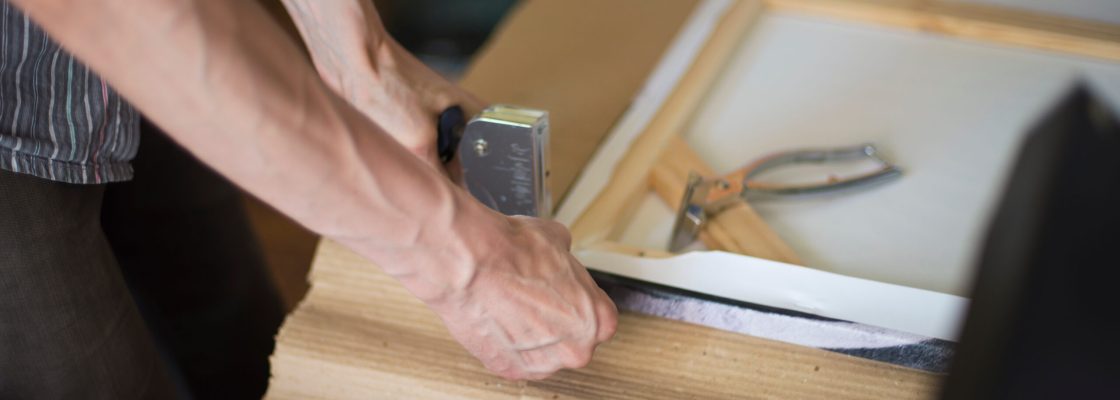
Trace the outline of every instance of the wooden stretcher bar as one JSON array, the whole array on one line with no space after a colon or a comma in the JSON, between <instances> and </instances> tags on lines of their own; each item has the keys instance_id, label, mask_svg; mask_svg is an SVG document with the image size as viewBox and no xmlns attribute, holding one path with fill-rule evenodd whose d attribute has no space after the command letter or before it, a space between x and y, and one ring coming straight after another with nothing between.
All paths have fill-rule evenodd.
<instances>
[{"instance_id":1,"label":"wooden stretcher bar","mask_svg":"<svg viewBox=\"0 0 1120 400\"><path fill-rule=\"evenodd\" d=\"M801 264L796 254L767 224L757 212L746 202L738 202L710 219L700 233L700 238L709 249L727 251L777 261L794 264ZM674 135L657 163L650 172L649 182L654 191L674 210L679 209L689 174L693 172L709 177L716 176L715 172L708 166L683 138Z\"/></svg>"},{"instance_id":2,"label":"wooden stretcher bar","mask_svg":"<svg viewBox=\"0 0 1120 400\"><path fill-rule=\"evenodd\" d=\"M674 91L617 166L610 181L571 226L575 242L583 247L602 240L611 241L628 214L624 211L634 209L640 196L634 193L646 191L640 178L653 173L659 157L684 130L708 91L720 76L727 61L752 29L756 21L768 12L789 12L816 15L844 20L882 25L997 44L1045 50L1116 61L1120 59L1120 26L997 7L928 0L738 0L731 8ZM741 223L752 225L749 218Z\"/></svg>"}]
</instances>

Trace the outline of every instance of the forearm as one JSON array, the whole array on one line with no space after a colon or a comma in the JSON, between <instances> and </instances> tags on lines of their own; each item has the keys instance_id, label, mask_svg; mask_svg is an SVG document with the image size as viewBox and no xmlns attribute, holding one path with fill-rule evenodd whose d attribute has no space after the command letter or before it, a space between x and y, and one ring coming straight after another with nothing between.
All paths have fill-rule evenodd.
<instances>
[{"instance_id":1,"label":"forearm","mask_svg":"<svg viewBox=\"0 0 1120 400\"><path fill-rule=\"evenodd\" d=\"M441 110L455 100L450 92L454 85L437 75L397 43L386 31L372 2L360 0L282 0L301 36L307 44L316 68L327 83L337 89L346 90L356 84L385 84L381 77L395 72L406 77L409 91L417 92L416 100L422 103L424 108ZM368 78L372 80L364 82L354 82L355 78Z\"/></svg>"},{"instance_id":2,"label":"forearm","mask_svg":"<svg viewBox=\"0 0 1120 400\"><path fill-rule=\"evenodd\" d=\"M378 78L380 67L375 61L379 58L387 61L394 57L389 43L391 39L385 31L371 2L358 0L281 0L308 49L314 64L324 81L333 88L339 89L350 85L355 78L369 76L374 79Z\"/></svg>"},{"instance_id":3,"label":"forearm","mask_svg":"<svg viewBox=\"0 0 1120 400\"><path fill-rule=\"evenodd\" d=\"M436 164L433 135L435 116L451 105L460 105L470 114L480 111L483 106L480 101L430 69L389 36L371 2L367 0L282 0L308 48L318 72L325 82L345 99L383 127L407 148L432 163Z\"/></svg>"},{"instance_id":4,"label":"forearm","mask_svg":"<svg viewBox=\"0 0 1120 400\"><path fill-rule=\"evenodd\" d=\"M441 262L417 259L435 245L443 251L462 252L468 245L446 241L463 235L462 229L488 229L501 223L431 168L406 151L397 142L331 92L305 62L297 48L254 1L140 0L15 0L17 4L67 48L101 74L144 113L200 159L242 187L317 232L348 244L403 279L434 272L419 269L440 267Z\"/></svg>"}]
</instances>

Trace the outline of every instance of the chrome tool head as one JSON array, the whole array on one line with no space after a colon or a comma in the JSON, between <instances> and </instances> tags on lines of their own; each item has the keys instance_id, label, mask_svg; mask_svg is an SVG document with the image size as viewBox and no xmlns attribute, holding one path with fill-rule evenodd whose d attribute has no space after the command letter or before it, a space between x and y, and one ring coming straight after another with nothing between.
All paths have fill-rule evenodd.
<instances>
[{"instance_id":1,"label":"chrome tool head","mask_svg":"<svg viewBox=\"0 0 1120 400\"><path fill-rule=\"evenodd\" d=\"M707 219L707 213L704 208L712 183L706 181L699 175L693 172L689 176L682 200L676 216L669 248L675 252L682 249L695 241Z\"/></svg>"},{"instance_id":2,"label":"chrome tool head","mask_svg":"<svg viewBox=\"0 0 1120 400\"><path fill-rule=\"evenodd\" d=\"M522 215L546 218L551 214L551 200L548 183L549 171L548 147L549 143L549 124L548 113L544 111L505 105L495 105L487 108L468 123L458 144L458 151L467 188L473 196L491 208L507 215Z\"/></svg>"}]
</instances>

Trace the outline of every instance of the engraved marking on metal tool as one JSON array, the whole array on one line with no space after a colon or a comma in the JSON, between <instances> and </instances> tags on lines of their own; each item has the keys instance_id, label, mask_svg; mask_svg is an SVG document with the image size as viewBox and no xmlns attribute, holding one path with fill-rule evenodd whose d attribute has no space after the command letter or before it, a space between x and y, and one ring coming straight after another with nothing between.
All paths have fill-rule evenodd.
<instances>
[{"instance_id":1,"label":"engraved marking on metal tool","mask_svg":"<svg viewBox=\"0 0 1120 400\"><path fill-rule=\"evenodd\" d=\"M493 105L467 123L460 149L461 159L466 185L471 194L491 208L509 215L521 215L548 217L551 210L547 180L548 172L548 113L543 111L503 105Z\"/></svg>"},{"instance_id":2,"label":"engraved marking on metal tool","mask_svg":"<svg viewBox=\"0 0 1120 400\"><path fill-rule=\"evenodd\" d=\"M509 153L506 158L511 162L509 167L496 167L495 169L502 171L509 172L511 179L510 184L511 192L514 197L514 203L519 206L530 206L535 203L534 194L534 178L532 164L532 149L518 145L517 143L511 143L509 147ZM508 199L502 199L504 202Z\"/></svg>"}]
</instances>

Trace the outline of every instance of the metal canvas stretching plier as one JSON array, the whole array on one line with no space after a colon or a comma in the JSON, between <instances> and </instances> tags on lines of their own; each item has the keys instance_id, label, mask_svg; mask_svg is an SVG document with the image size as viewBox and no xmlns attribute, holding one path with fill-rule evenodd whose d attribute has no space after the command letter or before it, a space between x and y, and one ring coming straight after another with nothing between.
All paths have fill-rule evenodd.
<instances>
[{"instance_id":1,"label":"metal canvas stretching plier","mask_svg":"<svg viewBox=\"0 0 1120 400\"><path fill-rule=\"evenodd\" d=\"M694 172L690 174L675 221L669 248L674 252L679 251L694 242L708 220L730 206L740 201L753 200L761 198L778 198L815 195L847 191L875 186L895 180L903 174L900 168L879 157L873 144L863 144L858 146L832 149L816 149L782 152L761 158L723 177L704 178ZM870 159L879 167L868 173L847 177L829 176L826 181L807 184L786 184L762 182L751 179L765 171L784 166L799 164L818 164Z\"/></svg>"}]
</instances>

